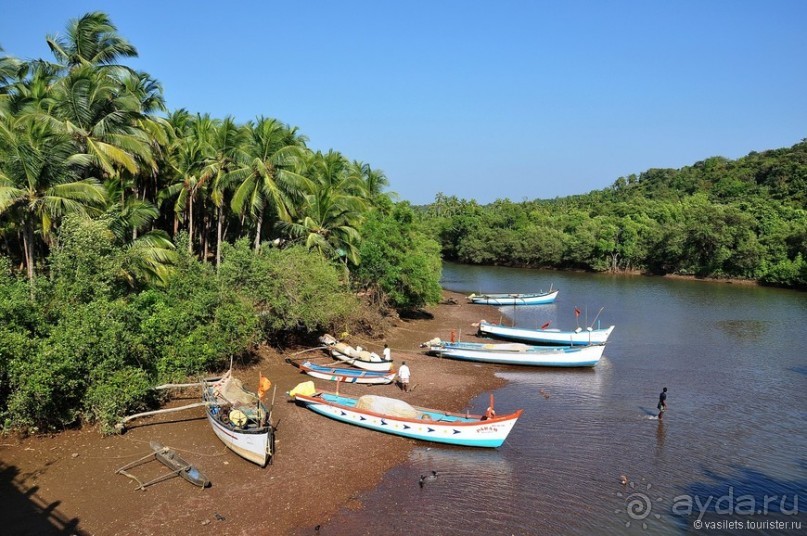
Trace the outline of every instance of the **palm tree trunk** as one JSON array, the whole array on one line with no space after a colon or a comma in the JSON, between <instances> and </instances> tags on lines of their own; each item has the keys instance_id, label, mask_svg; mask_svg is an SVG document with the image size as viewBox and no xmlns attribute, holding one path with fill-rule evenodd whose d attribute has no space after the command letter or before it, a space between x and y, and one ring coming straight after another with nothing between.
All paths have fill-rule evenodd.
<instances>
[{"instance_id":1,"label":"palm tree trunk","mask_svg":"<svg viewBox=\"0 0 807 536\"><path fill-rule=\"evenodd\" d=\"M189 226L188 233L189 237L188 244L188 253L193 254L193 197L192 192L188 200L188 215Z\"/></svg>"},{"instance_id":2,"label":"palm tree trunk","mask_svg":"<svg viewBox=\"0 0 807 536\"><path fill-rule=\"evenodd\" d=\"M33 284L35 275L34 268L34 245L33 240L34 236L32 223L27 218L24 224L23 241L24 254L27 270L27 275L31 284Z\"/></svg>"},{"instance_id":3,"label":"palm tree trunk","mask_svg":"<svg viewBox=\"0 0 807 536\"><path fill-rule=\"evenodd\" d=\"M209 240L208 240L210 228L210 220L209 215L207 210L204 213L203 222L204 220L203 230L201 238L203 247L204 262L208 262L209 246Z\"/></svg>"},{"instance_id":4,"label":"palm tree trunk","mask_svg":"<svg viewBox=\"0 0 807 536\"><path fill-rule=\"evenodd\" d=\"M221 254L222 228L222 223L223 203L217 207L217 231L216 254L216 270L218 271L220 265L221 259Z\"/></svg>"},{"instance_id":5,"label":"palm tree trunk","mask_svg":"<svg viewBox=\"0 0 807 536\"><path fill-rule=\"evenodd\" d=\"M263 218L263 209L261 209L259 213L256 225L256 231L254 245L254 249L256 253L259 251L260 245L261 230L262 226Z\"/></svg>"}]
</instances>

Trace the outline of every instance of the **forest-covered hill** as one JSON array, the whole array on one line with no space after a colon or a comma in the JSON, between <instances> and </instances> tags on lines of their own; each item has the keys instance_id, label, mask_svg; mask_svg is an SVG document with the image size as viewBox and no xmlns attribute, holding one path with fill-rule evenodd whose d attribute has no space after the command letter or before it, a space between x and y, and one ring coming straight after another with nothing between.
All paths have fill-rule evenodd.
<instances>
[{"instance_id":1,"label":"forest-covered hill","mask_svg":"<svg viewBox=\"0 0 807 536\"><path fill-rule=\"evenodd\" d=\"M515 202L505 199L486 205L441 194L420 213L442 246L444 258L464 263L608 271L639 271L655 274L679 274L703 277L747 279L787 287L807 289L807 139L791 147L757 152L735 160L716 156L679 169L650 169L640 174L617 178L611 187L586 194L553 199Z\"/></svg>"}]
</instances>

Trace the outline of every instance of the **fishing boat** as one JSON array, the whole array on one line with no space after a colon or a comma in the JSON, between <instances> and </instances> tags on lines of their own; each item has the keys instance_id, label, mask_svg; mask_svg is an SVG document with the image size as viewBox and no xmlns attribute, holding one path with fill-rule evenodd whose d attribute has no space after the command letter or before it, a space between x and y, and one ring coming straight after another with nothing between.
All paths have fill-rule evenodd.
<instances>
[{"instance_id":1,"label":"fishing boat","mask_svg":"<svg viewBox=\"0 0 807 536\"><path fill-rule=\"evenodd\" d=\"M372 395L357 397L336 393L315 390L311 381L308 385L302 384L288 393L297 403L315 412L335 420L378 431L414 439L454 445L495 448L502 445L522 413L522 408L506 415L496 416L491 395L491 403L485 415L458 414L414 406L398 399Z\"/></svg>"},{"instance_id":2,"label":"fishing boat","mask_svg":"<svg viewBox=\"0 0 807 536\"><path fill-rule=\"evenodd\" d=\"M467 298L470 303L499 306L510 305L540 305L553 303L557 297L559 290L551 290L547 292L529 293L507 293L485 294L470 294Z\"/></svg>"},{"instance_id":3,"label":"fishing boat","mask_svg":"<svg viewBox=\"0 0 807 536\"><path fill-rule=\"evenodd\" d=\"M150 441L152 452L143 457L116 470L116 474L122 474L136 481L140 485L135 489L144 490L154 484L177 476L198 487L205 488L210 486L210 481L198 468L186 461L174 450L155 441ZM131 473L131 469L153 459L157 460L164 465L169 468L170 472L146 482L141 481L138 477Z\"/></svg>"},{"instance_id":4,"label":"fishing boat","mask_svg":"<svg viewBox=\"0 0 807 536\"><path fill-rule=\"evenodd\" d=\"M177 384L167 384L155 387L155 391L175 388L202 387L202 401L178 407L143 412L126 417L120 421L116 427L119 432L124 432L126 422L142 417L164 413L181 411L198 407L205 407L207 418L216 436L229 448L241 457L262 467L270 461L274 451L274 428L271 422L271 411L267 409L261 399L271 384L267 378L259 376L259 394L246 390L241 381L232 376L232 368L222 376L193 383Z\"/></svg>"},{"instance_id":5,"label":"fishing boat","mask_svg":"<svg viewBox=\"0 0 807 536\"><path fill-rule=\"evenodd\" d=\"M490 344L466 342L453 342L443 341L437 338L420 345L426 349L428 355L454 359L487 363L552 367L594 367L602 357L605 348L605 344L584 346L535 346L518 343Z\"/></svg>"},{"instance_id":6,"label":"fishing boat","mask_svg":"<svg viewBox=\"0 0 807 536\"><path fill-rule=\"evenodd\" d=\"M479 324L478 331L479 335L534 344L555 345L579 345L604 344L616 326L611 325L607 328L597 329L590 327L585 329L579 328L574 331L563 331L555 329L536 329L522 328L489 323L483 320Z\"/></svg>"},{"instance_id":7,"label":"fishing boat","mask_svg":"<svg viewBox=\"0 0 807 536\"><path fill-rule=\"evenodd\" d=\"M395 370L385 371L376 371L347 367L340 367L324 366L307 361L296 365L303 372L311 376L319 379L349 383L372 384L388 384L393 382L397 373Z\"/></svg>"},{"instance_id":8,"label":"fishing boat","mask_svg":"<svg viewBox=\"0 0 807 536\"><path fill-rule=\"evenodd\" d=\"M233 377L230 369L225 375L213 382L203 381L203 401L205 402L208 420L214 432L225 445L238 455L262 467L272 458L274 443L274 431L271 421L271 415L258 394L246 390L239 379Z\"/></svg>"},{"instance_id":9,"label":"fishing boat","mask_svg":"<svg viewBox=\"0 0 807 536\"><path fill-rule=\"evenodd\" d=\"M355 348L343 342L328 334L325 334L318 339L325 345L326 350L333 358L358 368L371 371L389 372L392 367L392 360L385 359L374 352L370 352L359 347Z\"/></svg>"}]
</instances>

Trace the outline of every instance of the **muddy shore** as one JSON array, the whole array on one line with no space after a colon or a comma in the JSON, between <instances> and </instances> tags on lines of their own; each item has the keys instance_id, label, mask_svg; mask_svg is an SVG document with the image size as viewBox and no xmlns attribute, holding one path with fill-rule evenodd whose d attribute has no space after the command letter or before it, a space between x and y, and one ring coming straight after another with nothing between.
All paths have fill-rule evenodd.
<instances>
[{"instance_id":1,"label":"muddy shore","mask_svg":"<svg viewBox=\"0 0 807 536\"><path fill-rule=\"evenodd\" d=\"M285 360L290 357L318 357L325 362L320 351L295 355L301 348L281 354L269 348L261 348L258 363L247 368L236 366L236 373L250 389L256 387L259 370L277 387L272 416L277 428L276 454L272 464L262 469L231 453L212 433L201 408L143 419L121 436L102 437L96 429L70 430L52 436L0 439L0 511L5 535L195 535L288 534L324 523L341 508L362 509L358 496L376 485L387 470L405 461L417 441L349 426L318 415L286 400L285 392L308 378ZM369 393L400 398L414 404L461 412L475 396L500 386L505 382L493 375L498 368L428 357L419 348L418 344L434 337L449 338L452 329L465 340L475 340L473 324L482 318L495 319L500 315L495 308L467 304L463 296L445 291L443 304L428 308L422 318L397 321L386 337L396 368L405 360L412 370L411 392L403 393L395 386L341 385L340 392L359 394ZM137 492L135 483L115 470L149 453L151 440L176 449L187 461L197 466L213 483L208 489L196 488L176 477ZM155 478L167 470L155 460L133 470L141 480ZM198 393L189 389L173 398L170 405L188 404L198 400ZM347 342L380 352L384 341L370 341L352 336ZM332 391L334 384L315 379L316 385Z\"/></svg>"}]
</instances>

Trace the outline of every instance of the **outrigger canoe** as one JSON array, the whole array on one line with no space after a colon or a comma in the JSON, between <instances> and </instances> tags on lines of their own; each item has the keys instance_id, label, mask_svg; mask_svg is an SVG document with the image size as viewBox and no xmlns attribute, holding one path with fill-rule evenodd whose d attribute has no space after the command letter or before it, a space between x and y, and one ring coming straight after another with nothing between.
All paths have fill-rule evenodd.
<instances>
[{"instance_id":1,"label":"outrigger canoe","mask_svg":"<svg viewBox=\"0 0 807 536\"><path fill-rule=\"evenodd\" d=\"M572 331L562 331L554 329L534 329L514 327L489 323L483 320L479 324L478 331L479 335L534 344L557 345L580 345L601 344L607 342L608 338L616 326L600 329L589 328Z\"/></svg>"},{"instance_id":2,"label":"outrigger canoe","mask_svg":"<svg viewBox=\"0 0 807 536\"><path fill-rule=\"evenodd\" d=\"M123 432L128 421L147 416L171 412L181 411L202 406L205 407L208 421L217 437L229 448L241 457L262 467L270 461L274 451L274 428L271 421L271 412L266 407L261 399L262 393L269 389L270 382L264 377L260 376L262 390L260 395L245 389L241 381L233 377L231 368L220 378L208 379L193 383L179 384L166 384L153 388L159 390L175 388L202 387L202 401L188 405L144 412L126 417L120 421L116 427L119 432Z\"/></svg>"},{"instance_id":3,"label":"outrigger canoe","mask_svg":"<svg viewBox=\"0 0 807 536\"><path fill-rule=\"evenodd\" d=\"M397 373L395 370L385 371L373 371L347 367L334 367L319 365L307 361L297 365L301 371L311 376L319 379L349 383L374 384L388 384L393 382Z\"/></svg>"},{"instance_id":4,"label":"outrigger canoe","mask_svg":"<svg viewBox=\"0 0 807 536\"><path fill-rule=\"evenodd\" d=\"M496 416L492 404L486 415L457 414L434 409L412 406L402 400L373 395L365 395L358 397L322 391L312 393L313 389L300 391L302 384L289 393L297 403L321 415L346 423L382 432L425 441L464 446L496 448L502 445L522 413L522 408L506 415Z\"/></svg>"},{"instance_id":5,"label":"outrigger canoe","mask_svg":"<svg viewBox=\"0 0 807 536\"><path fill-rule=\"evenodd\" d=\"M559 290L551 290L547 292L529 293L508 293L486 294L472 294L467 297L470 303L499 306L510 305L537 305L553 303L557 297Z\"/></svg>"},{"instance_id":6,"label":"outrigger canoe","mask_svg":"<svg viewBox=\"0 0 807 536\"><path fill-rule=\"evenodd\" d=\"M270 461L274 446L274 429L271 423L271 415L257 394L245 389L239 379L232 377L232 370L228 371L223 377L215 381L203 383L203 400L206 406L208 420L215 434L227 447L240 456L262 467Z\"/></svg>"},{"instance_id":7,"label":"outrigger canoe","mask_svg":"<svg viewBox=\"0 0 807 536\"><path fill-rule=\"evenodd\" d=\"M605 345L573 346L535 346L517 343L490 344L466 342L451 342L434 339L420 345L426 348L429 355L460 360L488 363L552 367L592 367L598 363L603 354Z\"/></svg>"}]
</instances>

